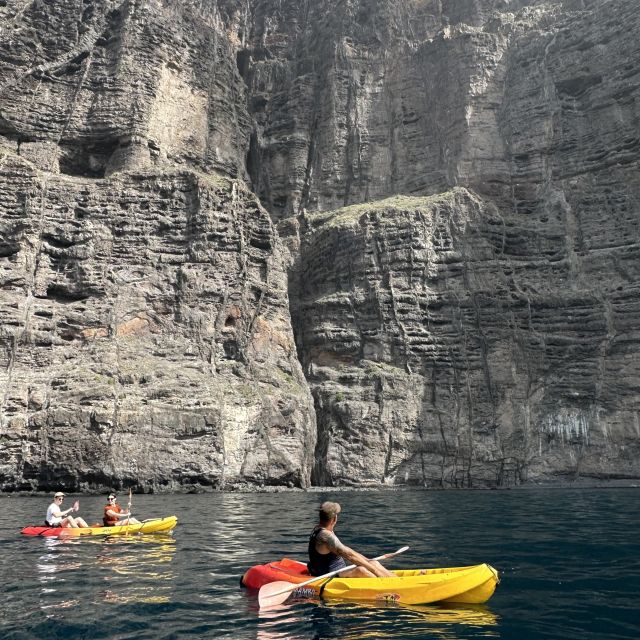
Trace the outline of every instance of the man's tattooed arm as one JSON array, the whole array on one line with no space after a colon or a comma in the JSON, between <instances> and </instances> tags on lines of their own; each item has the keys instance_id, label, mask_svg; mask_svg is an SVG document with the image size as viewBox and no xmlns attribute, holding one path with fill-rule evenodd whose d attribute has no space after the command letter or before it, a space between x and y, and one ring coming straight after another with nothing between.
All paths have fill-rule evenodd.
<instances>
[{"instance_id":1,"label":"man's tattooed arm","mask_svg":"<svg viewBox=\"0 0 640 640\"><path fill-rule=\"evenodd\" d=\"M334 533L323 529L317 536L317 540L333 552L344 558L347 562L364 567L370 571L372 575L384 575L366 557L342 543Z\"/></svg>"},{"instance_id":2,"label":"man's tattooed arm","mask_svg":"<svg viewBox=\"0 0 640 640\"><path fill-rule=\"evenodd\" d=\"M333 533L326 530L323 530L318 533L317 540L325 545L333 552L339 554L343 553L348 548L343 544L341 543L337 536Z\"/></svg>"}]
</instances>

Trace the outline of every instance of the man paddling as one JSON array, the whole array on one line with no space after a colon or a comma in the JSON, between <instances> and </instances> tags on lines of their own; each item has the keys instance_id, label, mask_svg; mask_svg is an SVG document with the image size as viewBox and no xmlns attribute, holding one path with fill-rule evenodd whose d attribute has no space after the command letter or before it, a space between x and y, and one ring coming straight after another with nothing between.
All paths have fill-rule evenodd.
<instances>
[{"instance_id":1,"label":"man paddling","mask_svg":"<svg viewBox=\"0 0 640 640\"><path fill-rule=\"evenodd\" d=\"M130 510L126 511L117 504L117 499L116 494L112 493L108 495L108 503L104 506L103 525L107 527L132 524L140 524L140 521L133 517L131 517Z\"/></svg>"},{"instance_id":2,"label":"man paddling","mask_svg":"<svg viewBox=\"0 0 640 640\"><path fill-rule=\"evenodd\" d=\"M319 522L313 530L309 539L309 562L307 567L311 575L320 576L337 570L350 564L356 564L355 568L343 571L337 574L341 577L357 578L362 577L394 577L393 573L384 568L377 560L371 560L340 542L334 531L341 508L338 503L326 501L319 508Z\"/></svg>"}]
</instances>

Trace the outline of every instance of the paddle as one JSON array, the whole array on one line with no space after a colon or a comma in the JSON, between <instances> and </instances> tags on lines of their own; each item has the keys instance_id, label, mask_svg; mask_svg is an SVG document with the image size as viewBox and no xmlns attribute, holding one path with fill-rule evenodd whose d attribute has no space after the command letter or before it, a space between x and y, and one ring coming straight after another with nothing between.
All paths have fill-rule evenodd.
<instances>
[{"instance_id":1,"label":"paddle","mask_svg":"<svg viewBox=\"0 0 640 640\"><path fill-rule=\"evenodd\" d=\"M128 514L127 519L124 525L128 527L131 514L132 494L132 490L130 486L129 493L128 509ZM125 536L129 535L128 534L128 529L125 533Z\"/></svg>"},{"instance_id":2,"label":"paddle","mask_svg":"<svg viewBox=\"0 0 640 640\"><path fill-rule=\"evenodd\" d=\"M304 586L333 576L343 571L350 570L358 565L350 565L320 576L315 577L302 583L292 583L284 581L277 581L265 584L260 588L258 596L259 604L259 608L274 606L282 603L289 597L290 593L296 589ZM390 558L398 555L408 550L410 546L404 546L396 551L378 556L373 560L381 560Z\"/></svg>"}]
</instances>

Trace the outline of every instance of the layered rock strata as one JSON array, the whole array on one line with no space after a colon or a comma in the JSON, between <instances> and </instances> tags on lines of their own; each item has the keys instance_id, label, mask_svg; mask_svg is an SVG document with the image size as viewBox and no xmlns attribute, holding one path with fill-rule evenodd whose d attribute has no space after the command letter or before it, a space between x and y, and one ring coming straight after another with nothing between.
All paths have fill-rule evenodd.
<instances>
[{"instance_id":1,"label":"layered rock strata","mask_svg":"<svg viewBox=\"0 0 640 640\"><path fill-rule=\"evenodd\" d=\"M557 281L570 280L571 263L565 259L549 261L546 277L531 284L532 264L514 257L509 247L523 248L539 239L506 222L494 205L460 188L429 198L398 197L305 218L300 304L296 316L304 370L314 392L319 430L314 481L320 484L419 484L425 486L494 486L515 484L557 476L634 477L638 450L636 411L638 370L633 364L634 342L628 329L639 319L632 289L613 282L609 290L561 288Z\"/></svg>"},{"instance_id":2,"label":"layered rock strata","mask_svg":"<svg viewBox=\"0 0 640 640\"><path fill-rule=\"evenodd\" d=\"M0 485L6 488L101 487L120 482L148 489L270 483L300 485L317 484L417 484L431 486L493 486L561 477L636 477L640 476L639 265L638 235L640 50L635 40L640 20L633 0L358 0L305 2L276 0L63 0L56 2L8 0L0 3L0 338L3 355L0 394Z\"/></svg>"},{"instance_id":3,"label":"layered rock strata","mask_svg":"<svg viewBox=\"0 0 640 640\"><path fill-rule=\"evenodd\" d=\"M433 19L410 22L420 14L403 3L346 3L287 35L306 56L291 63L263 54L248 77L250 89L264 95L255 108L264 165L258 189L276 217L284 216L279 228L303 257L290 278L299 349L316 401L319 431L315 481L319 483L412 482L429 485L492 485L562 477L637 477L640 428L638 370L633 363L638 349L638 135L637 102L640 88L634 30L619 26L639 24L634 3L623 2L483 3L419 4ZM412 258L401 265L363 266L357 252L375 252L369 218L382 208L403 227L403 213L380 199L393 194L438 194L460 184L472 190L483 214L464 234L447 240L461 255L469 276L456 292L463 310L451 302L450 316L460 315L460 328L428 323L428 307L406 282L400 299L415 307L408 329L390 312L372 317L370 297L395 298L387 285L411 270ZM423 356L410 367L413 376L426 366L444 381L435 406L424 409L423 376L398 382L398 373L370 373L371 362L404 369L403 352L411 353L416 323L430 325L417 331L434 349L447 350L449 335L466 346L460 359ZM358 230L309 231L309 212L374 201ZM374 241L411 251L411 240L386 223ZM468 402L446 385L467 371ZM448 290L452 275L440 268L434 291ZM452 221L469 217L453 205L447 215ZM382 411L396 400L401 407L392 418ZM402 391L382 392L387 379ZM292 107L298 118L281 118ZM417 248L430 242L427 231ZM440 424L453 414L455 423Z\"/></svg>"},{"instance_id":4,"label":"layered rock strata","mask_svg":"<svg viewBox=\"0 0 640 640\"><path fill-rule=\"evenodd\" d=\"M58 485L86 490L129 483L148 491L182 488L231 487L239 483L308 485L315 433L310 397L297 360L290 324L280 242L266 213L240 183L187 172L124 174L94 181L44 174L20 157L5 151L0 157L0 199L3 205L2 286L2 404L0 474L5 489L26 489Z\"/></svg>"}]
</instances>

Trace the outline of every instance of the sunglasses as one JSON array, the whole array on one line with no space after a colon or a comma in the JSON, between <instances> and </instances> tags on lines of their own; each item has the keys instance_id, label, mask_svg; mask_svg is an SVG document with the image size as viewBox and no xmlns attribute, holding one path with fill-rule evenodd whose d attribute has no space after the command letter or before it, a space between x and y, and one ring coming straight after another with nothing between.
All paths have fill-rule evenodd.
<instances>
[{"instance_id":1,"label":"sunglasses","mask_svg":"<svg viewBox=\"0 0 640 640\"><path fill-rule=\"evenodd\" d=\"M64 497L58 497L54 499L58 500L62 500L60 501L64 500Z\"/></svg>"},{"instance_id":2,"label":"sunglasses","mask_svg":"<svg viewBox=\"0 0 640 640\"><path fill-rule=\"evenodd\" d=\"M116 497L109 497L108 499L109 501L113 501L116 500Z\"/></svg>"}]
</instances>

